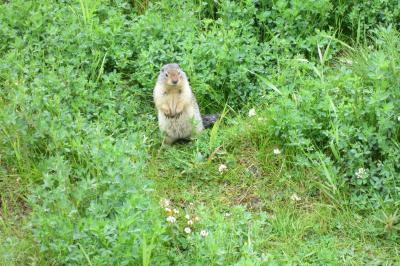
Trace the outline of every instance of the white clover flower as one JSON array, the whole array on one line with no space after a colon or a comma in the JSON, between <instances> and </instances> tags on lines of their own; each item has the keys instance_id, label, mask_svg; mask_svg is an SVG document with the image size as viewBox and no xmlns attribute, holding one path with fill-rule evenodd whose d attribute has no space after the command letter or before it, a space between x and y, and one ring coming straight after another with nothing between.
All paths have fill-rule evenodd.
<instances>
[{"instance_id":1,"label":"white clover flower","mask_svg":"<svg viewBox=\"0 0 400 266\"><path fill-rule=\"evenodd\" d=\"M193 225L193 221L192 220L188 220L187 224L189 225Z\"/></svg>"},{"instance_id":2,"label":"white clover flower","mask_svg":"<svg viewBox=\"0 0 400 266\"><path fill-rule=\"evenodd\" d=\"M301 197L300 197L295 193L294 192L290 198L292 201L300 201L301 199Z\"/></svg>"},{"instance_id":3,"label":"white clover flower","mask_svg":"<svg viewBox=\"0 0 400 266\"><path fill-rule=\"evenodd\" d=\"M220 164L218 170L221 174L227 170L227 166L225 164L221 164L221 166Z\"/></svg>"},{"instance_id":4,"label":"white clover flower","mask_svg":"<svg viewBox=\"0 0 400 266\"><path fill-rule=\"evenodd\" d=\"M203 237L207 237L209 233L207 230L201 230L200 235Z\"/></svg>"},{"instance_id":5,"label":"white clover flower","mask_svg":"<svg viewBox=\"0 0 400 266\"><path fill-rule=\"evenodd\" d=\"M173 209L173 211L175 214L179 214L179 211L177 209Z\"/></svg>"},{"instance_id":6,"label":"white clover flower","mask_svg":"<svg viewBox=\"0 0 400 266\"><path fill-rule=\"evenodd\" d=\"M360 179L365 177L366 171L365 169L361 167L361 168L358 169L355 174L357 178L358 178Z\"/></svg>"},{"instance_id":7,"label":"white clover flower","mask_svg":"<svg viewBox=\"0 0 400 266\"><path fill-rule=\"evenodd\" d=\"M184 229L185 233L190 234L191 232L191 228L189 227L185 227Z\"/></svg>"},{"instance_id":8,"label":"white clover flower","mask_svg":"<svg viewBox=\"0 0 400 266\"><path fill-rule=\"evenodd\" d=\"M187 220L190 220L190 215L188 214L186 214L185 217Z\"/></svg>"},{"instance_id":9,"label":"white clover flower","mask_svg":"<svg viewBox=\"0 0 400 266\"><path fill-rule=\"evenodd\" d=\"M169 199L164 199L160 200L160 205L164 207L168 207L170 204L171 203Z\"/></svg>"},{"instance_id":10,"label":"white clover flower","mask_svg":"<svg viewBox=\"0 0 400 266\"><path fill-rule=\"evenodd\" d=\"M167 207L165 209L166 212L171 212L171 209Z\"/></svg>"},{"instance_id":11,"label":"white clover flower","mask_svg":"<svg viewBox=\"0 0 400 266\"><path fill-rule=\"evenodd\" d=\"M79 212L75 209L74 209L70 211L68 215L69 218L71 218L77 213Z\"/></svg>"},{"instance_id":12,"label":"white clover flower","mask_svg":"<svg viewBox=\"0 0 400 266\"><path fill-rule=\"evenodd\" d=\"M276 147L273 151L274 155L280 155L281 153L281 151L277 148Z\"/></svg>"},{"instance_id":13,"label":"white clover flower","mask_svg":"<svg viewBox=\"0 0 400 266\"><path fill-rule=\"evenodd\" d=\"M256 115L256 111L255 108L253 108L249 110L248 115L250 117L252 117Z\"/></svg>"},{"instance_id":14,"label":"white clover flower","mask_svg":"<svg viewBox=\"0 0 400 266\"><path fill-rule=\"evenodd\" d=\"M167 222L171 223L175 223L176 222L176 218L172 216L169 216L166 218Z\"/></svg>"}]
</instances>

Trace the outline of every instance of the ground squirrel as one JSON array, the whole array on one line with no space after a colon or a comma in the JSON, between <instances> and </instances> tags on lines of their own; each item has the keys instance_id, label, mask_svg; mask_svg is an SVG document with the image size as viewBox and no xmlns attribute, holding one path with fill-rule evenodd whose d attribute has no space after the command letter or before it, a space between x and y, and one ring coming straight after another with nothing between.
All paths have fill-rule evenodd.
<instances>
[{"instance_id":1,"label":"ground squirrel","mask_svg":"<svg viewBox=\"0 0 400 266\"><path fill-rule=\"evenodd\" d=\"M171 144L180 139L188 139L197 133L201 132L204 128L203 122L196 99L192 92L188 79L184 71L180 68L178 64L166 64L161 69L153 93L155 105L158 111L158 120L160 129L166 136L165 143Z\"/></svg>"}]
</instances>

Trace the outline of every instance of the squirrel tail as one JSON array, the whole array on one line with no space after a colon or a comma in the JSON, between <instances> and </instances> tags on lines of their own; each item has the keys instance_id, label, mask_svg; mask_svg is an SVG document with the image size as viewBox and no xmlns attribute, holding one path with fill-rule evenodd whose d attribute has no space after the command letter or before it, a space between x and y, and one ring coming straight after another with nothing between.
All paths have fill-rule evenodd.
<instances>
[{"instance_id":1,"label":"squirrel tail","mask_svg":"<svg viewBox=\"0 0 400 266\"><path fill-rule=\"evenodd\" d=\"M204 115L202 116L202 120L204 128L209 128L220 118L220 114L218 113L216 114L210 114Z\"/></svg>"}]
</instances>

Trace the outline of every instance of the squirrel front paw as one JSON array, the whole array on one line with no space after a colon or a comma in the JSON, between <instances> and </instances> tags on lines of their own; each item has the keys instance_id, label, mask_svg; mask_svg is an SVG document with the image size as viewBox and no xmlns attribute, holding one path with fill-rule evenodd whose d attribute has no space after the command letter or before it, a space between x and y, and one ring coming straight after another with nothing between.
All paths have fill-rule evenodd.
<instances>
[{"instance_id":1,"label":"squirrel front paw","mask_svg":"<svg viewBox=\"0 0 400 266\"><path fill-rule=\"evenodd\" d=\"M171 112L170 108L166 105L162 105L160 108L160 109L165 115L165 116L169 117L167 116L171 116Z\"/></svg>"},{"instance_id":2,"label":"squirrel front paw","mask_svg":"<svg viewBox=\"0 0 400 266\"><path fill-rule=\"evenodd\" d=\"M176 106L175 112L176 110L176 115L178 115L182 113L184 109L184 106L186 106L182 103L178 103Z\"/></svg>"}]
</instances>

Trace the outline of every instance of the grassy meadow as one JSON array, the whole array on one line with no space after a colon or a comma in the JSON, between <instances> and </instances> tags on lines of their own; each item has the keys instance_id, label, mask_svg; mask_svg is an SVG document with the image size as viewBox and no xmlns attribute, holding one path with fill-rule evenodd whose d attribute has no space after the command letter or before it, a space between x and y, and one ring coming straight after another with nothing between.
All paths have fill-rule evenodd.
<instances>
[{"instance_id":1,"label":"grassy meadow","mask_svg":"<svg viewBox=\"0 0 400 266\"><path fill-rule=\"evenodd\" d=\"M13 0L0 2L0 265L400 265L400 6L397 0L358 1L354 0L237 0L132 1L122 0ZM163 146L152 97L152 92L160 67L169 62L178 62L188 76L202 113L222 113L220 120L189 143Z\"/></svg>"}]
</instances>

